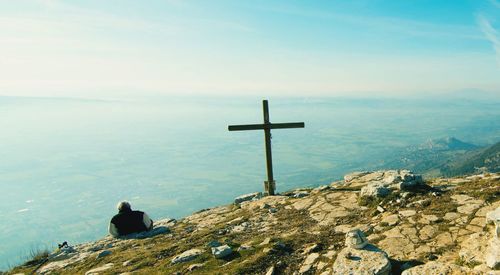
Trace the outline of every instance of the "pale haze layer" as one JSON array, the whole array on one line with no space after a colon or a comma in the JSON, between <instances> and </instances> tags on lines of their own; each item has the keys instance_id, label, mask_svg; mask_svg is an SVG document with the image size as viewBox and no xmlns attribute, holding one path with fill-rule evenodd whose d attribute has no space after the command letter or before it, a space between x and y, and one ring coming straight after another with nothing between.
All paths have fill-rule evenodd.
<instances>
[{"instance_id":1,"label":"pale haze layer","mask_svg":"<svg viewBox=\"0 0 500 275\"><path fill-rule=\"evenodd\" d=\"M378 1L127 1L6 1L0 1L0 95L31 96L102 97L128 95L261 95L281 96L380 95L405 95L426 93L447 93L464 90L484 91L500 95L500 4L496 1Z\"/></svg>"}]
</instances>

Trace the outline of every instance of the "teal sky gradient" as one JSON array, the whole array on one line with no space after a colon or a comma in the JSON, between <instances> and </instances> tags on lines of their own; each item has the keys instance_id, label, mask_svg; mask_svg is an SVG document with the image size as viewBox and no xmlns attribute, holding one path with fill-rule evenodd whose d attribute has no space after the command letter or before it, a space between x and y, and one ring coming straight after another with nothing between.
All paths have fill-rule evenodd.
<instances>
[{"instance_id":1,"label":"teal sky gradient","mask_svg":"<svg viewBox=\"0 0 500 275\"><path fill-rule=\"evenodd\" d=\"M73 96L168 95L175 94L202 95L279 95L287 96L322 95L405 95L427 93L446 93L465 90L480 90L500 94L500 2L493 0L477 0L435 1L428 0L290 1L104 1L0 0L0 95Z\"/></svg>"}]
</instances>

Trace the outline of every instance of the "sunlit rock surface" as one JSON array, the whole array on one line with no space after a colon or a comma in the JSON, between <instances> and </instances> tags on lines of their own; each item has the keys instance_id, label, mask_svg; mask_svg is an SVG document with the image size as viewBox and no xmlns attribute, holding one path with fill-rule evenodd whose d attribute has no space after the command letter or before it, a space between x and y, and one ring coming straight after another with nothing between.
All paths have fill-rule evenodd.
<instances>
[{"instance_id":1,"label":"sunlit rock surface","mask_svg":"<svg viewBox=\"0 0 500 275\"><path fill-rule=\"evenodd\" d=\"M180 220L167 219L156 221L154 231L116 239L109 236L94 242L82 244L72 244L67 248L51 252L47 258L35 259L25 265L14 268L10 273L73 274L117 274L130 272L134 274L183 274L187 273L204 274L400 274L498 274L498 217L500 182L499 174L485 174L471 177L423 181L420 176L404 170L391 170L347 174L344 181L312 189L300 189L269 197L248 196L234 204L202 210ZM374 184L381 185L392 191L384 196L361 196L361 189ZM367 238L357 238L358 247L348 247L349 239L358 237L345 234L360 229Z\"/></svg>"}]
</instances>

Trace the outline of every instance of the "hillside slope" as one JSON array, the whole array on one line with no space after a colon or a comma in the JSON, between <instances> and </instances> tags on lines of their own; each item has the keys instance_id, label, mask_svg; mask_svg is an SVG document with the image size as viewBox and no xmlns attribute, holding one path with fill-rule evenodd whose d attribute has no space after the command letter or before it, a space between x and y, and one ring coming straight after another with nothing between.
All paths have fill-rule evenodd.
<instances>
[{"instance_id":1,"label":"hillside slope","mask_svg":"<svg viewBox=\"0 0 500 275\"><path fill-rule=\"evenodd\" d=\"M453 137L445 137L447 138L435 139L430 139L424 143L417 145L407 147L401 150L396 150L389 156L384 156L383 164L378 169L397 168L402 168L407 169L433 177L440 176L442 175L440 168L446 164L452 162L457 159L460 159L464 156L480 148L479 146L464 142Z\"/></svg>"},{"instance_id":2,"label":"hillside slope","mask_svg":"<svg viewBox=\"0 0 500 275\"><path fill-rule=\"evenodd\" d=\"M469 174L481 172L500 172L500 142L499 142L491 146L468 154L445 165L441 168L442 174L448 176L452 176L464 174Z\"/></svg>"},{"instance_id":3,"label":"hillside slope","mask_svg":"<svg viewBox=\"0 0 500 275\"><path fill-rule=\"evenodd\" d=\"M345 180L313 189L297 190L276 196L260 197L256 194L240 198L237 203L200 211L178 221L166 219L156 222L156 235L138 235L120 239L108 237L96 242L72 246L53 252L48 258L40 258L13 269L8 274L37 272L44 274L219 274L338 274L345 268L377 274L400 274L404 269L407 274L433 274L449 270L455 274L480 274L491 270L487 263L488 248L493 232L493 226L488 224L486 214L500 207L500 173L461 178L441 179L423 184L419 177L406 171L377 171L346 175ZM346 233L355 228L362 229L371 245L359 250L346 247Z\"/></svg>"}]
</instances>

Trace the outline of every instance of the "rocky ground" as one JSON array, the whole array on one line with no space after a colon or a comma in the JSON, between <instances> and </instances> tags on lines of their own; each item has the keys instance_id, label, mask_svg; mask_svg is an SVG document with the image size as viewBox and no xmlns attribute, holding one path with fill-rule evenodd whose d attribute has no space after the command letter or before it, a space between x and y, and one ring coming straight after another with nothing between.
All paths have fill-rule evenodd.
<instances>
[{"instance_id":1,"label":"rocky ground","mask_svg":"<svg viewBox=\"0 0 500 275\"><path fill-rule=\"evenodd\" d=\"M500 274L500 251L500 174L487 174L460 178L440 179L424 182L419 176L407 171L378 171L353 173L345 176L345 180L313 189L294 190L277 196L262 197L258 192L237 198L234 204L203 210L178 221L166 219L156 222L155 231L119 239L108 237L96 242L65 247L15 268L7 273L76 274L265 274L418 274Z\"/></svg>"}]
</instances>

